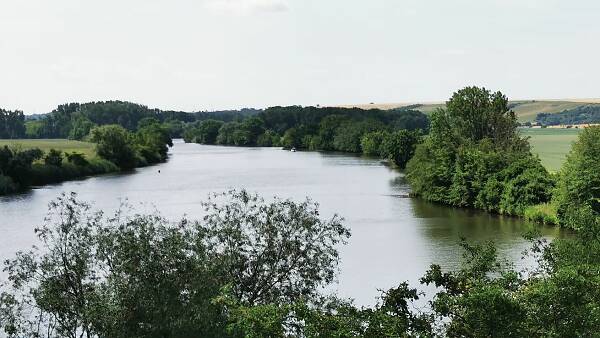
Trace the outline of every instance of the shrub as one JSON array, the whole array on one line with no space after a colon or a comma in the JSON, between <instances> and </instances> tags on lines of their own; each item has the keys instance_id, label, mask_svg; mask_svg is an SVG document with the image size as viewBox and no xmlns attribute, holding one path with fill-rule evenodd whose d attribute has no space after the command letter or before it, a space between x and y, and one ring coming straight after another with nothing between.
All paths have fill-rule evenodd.
<instances>
[{"instance_id":1,"label":"shrub","mask_svg":"<svg viewBox=\"0 0 600 338\"><path fill-rule=\"evenodd\" d=\"M18 187L10 177L2 175L0 175L0 195L3 195L12 193L18 191Z\"/></svg>"},{"instance_id":2,"label":"shrub","mask_svg":"<svg viewBox=\"0 0 600 338\"><path fill-rule=\"evenodd\" d=\"M81 153L71 152L73 153L65 153L65 156L69 162L75 165L80 166L87 166L89 163L85 157L85 155Z\"/></svg>"},{"instance_id":3,"label":"shrub","mask_svg":"<svg viewBox=\"0 0 600 338\"><path fill-rule=\"evenodd\" d=\"M544 224L549 225L558 225L559 221L558 219L556 207L551 203L544 203L542 204L534 205L527 207L524 211L524 215L525 219L532 222Z\"/></svg>"},{"instance_id":4,"label":"shrub","mask_svg":"<svg viewBox=\"0 0 600 338\"><path fill-rule=\"evenodd\" d=\"M50 149L48 153L44 156L44 163L47 165L51 165L59 167L62 166L63 157L62 155L62 151L54 149Z\"/></svg>"}]
</instances>

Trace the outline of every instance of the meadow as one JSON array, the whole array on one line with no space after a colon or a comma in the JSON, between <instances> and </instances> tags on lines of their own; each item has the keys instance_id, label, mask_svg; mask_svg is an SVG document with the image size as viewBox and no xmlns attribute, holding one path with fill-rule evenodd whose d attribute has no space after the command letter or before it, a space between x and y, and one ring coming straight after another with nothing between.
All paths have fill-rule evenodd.
<instances>
[{"instance_id":1,"label":"meadow","mask_svg":"<svg viewBox=\"0 0 600 338\"><path fill-rule=\"evenodd\" d=\"M83 153L88 159L96 157L95 144L87 142L63 139L16 139L12 140L2 139L0 142L0 146L8 145L10 147L19 147L22 149L39 148L46 153L51 149L59 150L65 152L72 152Z\"/></svg>"},{"instance_id":2,"label":"meadow","mask_svg":"<svg viewBox=\"0 0 600 338\"><path fill-rule=\"evenodd\" d=\"M532 148L532 152L539 155L543 165L549 170L554 172L560 170L561 167L565 160L567 155L571 149L572 143L576 141L578 135L581 130L577 129L540 128L539 129L530 128L532 129L520 129L523 136L528 136Z\"/></svg>"}]
</instances>

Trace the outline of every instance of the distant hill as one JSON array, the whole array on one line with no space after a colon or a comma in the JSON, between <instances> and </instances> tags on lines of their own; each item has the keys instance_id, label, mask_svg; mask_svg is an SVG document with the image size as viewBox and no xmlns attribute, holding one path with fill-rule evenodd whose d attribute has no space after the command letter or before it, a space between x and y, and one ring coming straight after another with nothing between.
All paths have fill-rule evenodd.
<instances>
[{"instance_id":1,"label":"distant hill","mask_svg":"<svg viewBox=\"0 0 600 338\"><path fill-rule=\"evenodd\" d=\"M536 120L537 114L542 113L552 114L581 109L581 107L590 106L600 106L600 99L567 99L563 100L520 100L510 101L510 106L516 114L520 122L532 122ZM376 103L352 105L341 105L341 107L356 107L364 109L391 109L405 107L409 107L422 112L428 114L437 109L445 106L445 102L428 102L426 103Z\"/></svg>"}]
</instances>

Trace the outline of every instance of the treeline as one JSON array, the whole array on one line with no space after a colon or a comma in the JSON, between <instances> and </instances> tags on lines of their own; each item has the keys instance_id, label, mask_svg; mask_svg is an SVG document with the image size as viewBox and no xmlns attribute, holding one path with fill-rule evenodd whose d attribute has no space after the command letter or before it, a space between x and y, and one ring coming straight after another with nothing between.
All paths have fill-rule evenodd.
<instances>
[{"instance_id":1,"label":"treeline","mask_svg":"<svg viewBox=\"0 0 600 338\"><path fill-rule=\"evenodd\" d=\"M86 176L125 170L165 161L168 155L168 147L173 145L167 128L157 120L152 118L147 118L140 121L137 130L133 133L118 125L106 125L92 128L87 139L96 144L96 151L98 158L86 158L84 154L78 153L64 153L59 150L51 149L46 153L37 148L25 150L6 146L0 148L0 195L21 191L33 185L40 185L59 182Z\"/></svg>"},{"instance_id":2,"label":"treeline","mask_svg":"<svg viewBox=\"0 0 600 338\"><path fill-rule=\"evenodd\" d=\"M0 109L0 138L8 139L23 138L66 138L79 140L88 135L91 129L97 126L116 124L130 131L134 131L141 120L147 118L154 118L168 126L172 137L181 137L185 124L192 122L213 119L227 122L231 121L242 120L250 116L256 115L263 110L251 109L191 112L161 110L134 103L121 101L100 101L85 103L71 103L60 105L50 113L26 116L20 111L11 111Z\"/></svg>"},{"instance_id":3,"label":"treeline","mask_svg":"<svg viewBox=\"0 0 600 338\"><path fill-rule=\"evenodd\" d=\"M586 128L580 135L560 173L551 175L541 164L539 158L531 153L527 139L520 136L515 115L509 108L507 98L500 92L492 93L483 88L469 87L454 93L444 109L439 109L432 114L430 132L416 148L414 155L407 164L407 176L413 194L427 200L459 207L477 208L496 213L522 216L535 221L578 229L583 226L592 226L600 215L600 127Z\"/></svg>"},{"instance_id":4,"label":"treeline","mask_svg":"<svg viewBox=\"0 0 600 338\"><path fill-rule=\"evenodd\" d=\"M23 138L25 135L25 117L22 111L11 111L3 109L0 109L0 139L10 139Z\"/></svg>"},{"instance_id":5,"label":"treeline","mask_svg":"<svg viewBox=\"0 0 600 338\"><path fill-rule=\"evenodd\" d=\"M245 146L280 146L288 149L293 148L312 150L339 151L353 153L361 153L393 159L397 165L403 166L407 160L401 158L419 141L421 132L428 129L428 119L424 114L418 111L403 109L388 110L326 107L326 108L291 106L287 107L271 107L260 113L240 121L227 122L212 120L199 121L188 125L183 133L184 141L206 144Z\"/></svg>"},{"instance_id":6,"label":"treeline","mask_svg":"<svg viewBox=\"0 0 600 338\"><path fill-rule=\"evenodd\" d=\"M335 280L339 257L339 248L350 235L340 218L321 219L317 205L308 200L303 202L276 199L268 202L243 190L213 196L200 206L205 210L205 217L198 221L184 219L174 224L155 214L142 214L120 210L113 216L96 211L73 195L65 195L50 204L51 209L45 223L35 231L40 244L6 262L7 283L0 287L0 324L8 337L245 337L595 337L600 326L600 240L599 223L573 236L548 243L531 233L530 259L539 260L536 268L523 272L503 260L492 243L472 244L460 242L465 254L460 268L452 272L433 263L415 288L404 281L383 293L375 306L358 308L351 300L321 293Z\"/></svg>"},{"instance_id":7,"label":"treeline","mask_svg":"<svg viewBox=\"0 0 600 338\"><path fill-rule=\"evenodd\" d=\"M557 125L587 124L600 123L600 104L591 104L576 107L572 109L565 110L559 113L541 113L537 114L535 121L544 126Z\"/></svg>"}]
</instances>

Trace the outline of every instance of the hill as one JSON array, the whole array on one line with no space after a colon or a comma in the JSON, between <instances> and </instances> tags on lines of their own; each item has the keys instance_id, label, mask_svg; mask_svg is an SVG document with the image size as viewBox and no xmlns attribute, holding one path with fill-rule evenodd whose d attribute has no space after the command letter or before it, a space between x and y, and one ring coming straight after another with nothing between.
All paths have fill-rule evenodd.
<instances>
[{"instance_id":1,"label":"hill","mask_svg":"<svg viewBox=\"0 0 600 338\"><path fill-rule=\"evenodd\" d=\"M580 107L592 105L600 105L600 99L595 99L576 99L554 100L518 100L510 101L510 106L515 112L520 122L534 122L538 113L547 113L551 114L563 112L563 111L576 109ZM437 108L444 107L446 103L440 102L410 103L377 103L350 105L341 105L341 107L355 107L365 109L391 109L410 106L411 108L422 112L428 114Z\"/></svg>"}]
</instances>

